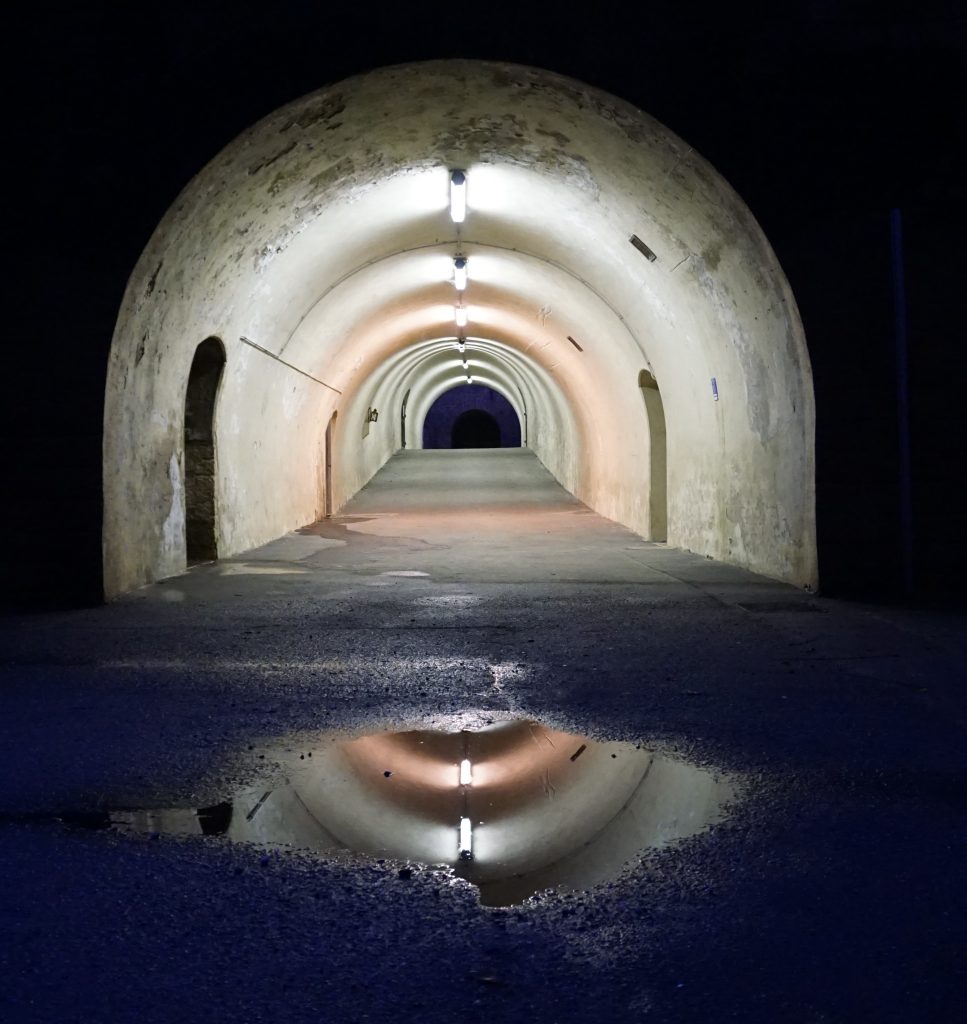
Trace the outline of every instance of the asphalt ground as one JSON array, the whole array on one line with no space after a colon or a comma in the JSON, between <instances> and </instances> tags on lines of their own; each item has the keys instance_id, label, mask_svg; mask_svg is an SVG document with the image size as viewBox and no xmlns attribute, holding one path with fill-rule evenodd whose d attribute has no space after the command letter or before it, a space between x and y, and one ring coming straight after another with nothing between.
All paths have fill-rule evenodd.
<instances>
[{"instance_id":1,"label":"asphalt ground","mask_svg":"<svg viewBox=\"0 0 967 1024\"><path fill-rule=\"evenodd\" d=\"M641 538L591 512L560 489L528 452L402 452L337 516L257 549L139 590L101 608L5 619L0 634L0 1019L19 1021L535 1021L952 1022L967 1004L967 630L960 614L860 606L831 600ZM401 724L453 728L498 717L527 717L583 735L642 742L743 779L743 796L712 831L634 860L618 880L589 891L547 893L515 908L482 908L472 887L443 870L418 866L404 879L397 864L236 845L217 837L152 837L64 827L57 815L105 808L206 806L279 773L270 751L329 729L369 731Z\"/></svg>"}]
</instances>

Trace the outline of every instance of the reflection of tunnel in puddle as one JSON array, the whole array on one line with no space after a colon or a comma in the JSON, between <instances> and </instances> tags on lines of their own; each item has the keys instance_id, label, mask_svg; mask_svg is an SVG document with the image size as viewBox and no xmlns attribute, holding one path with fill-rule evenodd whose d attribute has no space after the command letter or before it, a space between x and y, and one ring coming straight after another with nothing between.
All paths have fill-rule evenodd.
<instances>
[{"instance_id":1,"label":"reflection of tunnel in puddle","mask_svg":"<svg viewBox=\"0 0 967 1024\"><path fill-rule=\"evenodd\" d=\"M200 810L178 809L111 814L112 823L137 831L226 835L233 840L284 845L330 853L345 849L379 857L446 865L479 888L483 904L514 904L545 888L583 889L616 876L636 854L697 833L722 816L722 806L735 795L735 785L706 769L630 743L603 742L552 730L532 721L500 722L477 731L448 732L432 731L385 732L354 739L327 733L305 749L276 753L287 778L278 788L253 787L236 794L231 802Z\"/></svg>"}]
</instances>

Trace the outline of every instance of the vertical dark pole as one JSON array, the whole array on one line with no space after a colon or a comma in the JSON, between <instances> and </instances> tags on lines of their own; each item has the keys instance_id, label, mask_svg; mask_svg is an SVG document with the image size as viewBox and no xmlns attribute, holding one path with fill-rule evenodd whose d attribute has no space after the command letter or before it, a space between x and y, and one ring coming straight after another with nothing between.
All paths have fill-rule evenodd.
<instances>
[{"instance_id":1,"label":"vertical dark pole","mask_svg":"<svg viewBox=\"0 0 967 1024\"><path fill-rule=\"evenodd\" d=\"M407 389L402 402L400 422L401 430L401 448L405 450L407 446L406 437L406 430L407 404L411 389Z\"/></svg>"},{"instance_id":2,"label":"vertical dark pole","mask_svg":"<svg viewBox=\"0 0 967 1024\"><path fill-rule=\"evenodd\" d=\"M332 440L333 428L336 417L335 411L328 422L325 434L325 503L324 510L325 518L330 518L333 513L332 490Z\"/></svg>"},{"instance_id":3,"label":"vertical dark pole","mask_svg":"<svg viewBox=\"0 0 967 1024\"><path fill-rule=\"evenodd\" d=\"M904 593L909 596L914 588L913 518L909 399L909 379L906 294L905 289L901 210L894 208L890 215L896 346L897 408L900 491L900 530L902 581Z\"/></svg>"},{"instance_id":4,"label":"vertical dark pole","mask_svg":"<svg viewBox=\"0 0 967 1024\"><path fill-rule=\"evenodd\" d=\"M522 448L528 447L528 413L523 391L518 383L517 388L520 394L523 414L522 433Z\"/></svg>"}]
</instances>

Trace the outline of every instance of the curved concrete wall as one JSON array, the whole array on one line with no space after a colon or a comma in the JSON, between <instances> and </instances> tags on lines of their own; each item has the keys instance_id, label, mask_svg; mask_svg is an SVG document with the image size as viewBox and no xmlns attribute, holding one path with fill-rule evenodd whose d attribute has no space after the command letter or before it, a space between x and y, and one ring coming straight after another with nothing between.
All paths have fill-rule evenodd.
<instances>
[{"instance_id":1,"label":"curved concrete wall","mask_svg":"<svg viewBox=\"0 0 967 1024\"><path fill-rule=\"evenodd\" d=\"M333 412L339 411L333 440L333 503L336 508L360 488L399 445L399 413L407 389L414 431L434 395L451 385L447 362L455 357L453 256L469 258L467 352L476 379L501 391L527 419L528 444L563 485L598 511L648 536L651 528L648 418L638 385L640 371L649 369L660 387L667 429L668 542L802 585L816 584L812 382L802 330L788 285L765 238L739 197L693 150L654 120L613 97L548 72L492 63L448 61L383 69L324 89L275 112L234 141L189 184L156 231L129 281L117 324L108 370L104 443L104 583L109 596L185 568L183 422L186 380L196 346L209 335L223 339L228 356L215 415L219 554L235 554L318 518L324 508L324 432ZM460 226L448 217L448 170L467 170L469 213ZM645 242L653 261L628 241L633 234Z\"/></svg>"}]
</instances>

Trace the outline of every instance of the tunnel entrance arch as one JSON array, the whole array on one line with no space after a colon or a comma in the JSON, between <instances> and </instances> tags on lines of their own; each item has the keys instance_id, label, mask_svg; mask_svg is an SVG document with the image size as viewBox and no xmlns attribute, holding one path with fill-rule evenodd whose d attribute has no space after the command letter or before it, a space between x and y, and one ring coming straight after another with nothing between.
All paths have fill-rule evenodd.
<instances>
[{"instance_id":1,"label":"tunnel entrance arch","mask_svg":"<svg viewBox=\"0 0 967 1024\"><path fill-rule=\"evenodd\" d=\"M310 94L269 115L230 144L189 183L153 235L127 285L109 358L104 417L104 581L108 597L181 570L197 550L182 528L184 371L194 357L192 338L221 337L230 366L219 402L218 487L211 517L219 555L236 554L315 520L325 459L331 478L327 499L335 510L367 483L404 440L394 414L373 422L366 438L355 427L371 408L398 410L410 386L408 448L420 447L422 421L432 398L468 377L489 382L527 415L527 445L565 488L596 511L645 536L659 536L663 512L668 543L800 585L816 586L812 372L795 301L773 252L749 209L712 167L663 125L619 99L549 71L462 59L382 68ZM450 215L449 190L455 168L464 176L466 210L459 222ZM329 459L318 436L338 404L347 429L336 431ZM660 395L634 385L642 365L661 383ZM664 492L658 467L662 421L666 426ZM427 352L435 354L418 365L406 353Z\"/></svg>"},{"instance_id":2,"label":"tunnel entrance arch","mask_svg":"<svg viewBox=\"0 0 967 1024\"><path fill-rule=\"evenodd\" d=\"M451 388L438 396L431 405L423 421L423 449L490 447L521 447L521 424L517 413L507 398L495 389L483 384L471 383Z\"/></svg>"},{"instance_id":3,"label":"tunnel entrance arch","mask_svg":"<svg viewBox=\"0 0 967 1024\"><path fill-rule=\"evenodd\" d=\"M220 339L211 337L199 344L192 361L185 393L184 430L185 544L188 564L215 560L218 555L216 503L216 478L215 407L225 361L225 351Z\"/></svg>"}]
</instances>

